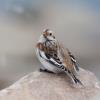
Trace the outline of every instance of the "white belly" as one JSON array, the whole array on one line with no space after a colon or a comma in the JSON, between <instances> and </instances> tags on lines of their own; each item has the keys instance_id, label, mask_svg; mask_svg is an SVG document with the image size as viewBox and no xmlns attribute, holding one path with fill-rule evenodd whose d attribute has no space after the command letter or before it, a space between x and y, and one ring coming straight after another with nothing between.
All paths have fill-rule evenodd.
<instances>
[{"instance_id":1,"label":"white belly","mask_svg":"<svg viewBox=\"0 0 100 100\"><path fill-rule=\"evenodd\" d=\"M37 49L37 53L36 53L39 60L43 66L40 68L46 69L55 73L59 73L63 71L59 68L58 68L44 59L41 57L40 58L39 51Z\"/></svg>"}]
</instances>

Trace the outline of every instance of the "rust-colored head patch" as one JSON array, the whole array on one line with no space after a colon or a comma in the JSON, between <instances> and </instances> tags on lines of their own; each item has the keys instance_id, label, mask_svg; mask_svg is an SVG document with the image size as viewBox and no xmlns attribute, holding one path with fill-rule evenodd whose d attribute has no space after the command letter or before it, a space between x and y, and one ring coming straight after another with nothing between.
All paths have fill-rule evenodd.
<instances>
[{"instance_id":1,"label":"rust-colored head patch","mask_svg":"<svg viewBox=\"0 0 100 100\"><path fill-rule=\"evenodd\" d=\"M41 43L39 43L36 45L38 49L39 48L41 50L45 49L44 48L43 44Z\"/></svg>"},{"instance_id":2,"label":"rust-colored head patch","mask_svg":"<svg viewBox=\"0 0 100 100\"><path fill-rule=\"evenodd\" d=\"M43 33L44 37L47 37L49 34L49 29L45 29Z\"/></svg>"}]
</instances>

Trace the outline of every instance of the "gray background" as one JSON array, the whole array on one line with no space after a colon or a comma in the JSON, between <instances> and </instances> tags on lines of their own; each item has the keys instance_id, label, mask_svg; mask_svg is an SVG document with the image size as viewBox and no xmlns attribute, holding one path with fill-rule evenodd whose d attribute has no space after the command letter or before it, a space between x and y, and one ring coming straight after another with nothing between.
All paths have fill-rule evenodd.
<instances>
[{"instance_id":1,"label":"gray background","mask_svg":"<svg viewBox=\"0 0 100 100\"><path fill-rule=\"evenodd\" d=\"M38 61L35 55L35 45L39 37L43 30L43 29L48 28L54 31L57 39L64 44L64 46L69 48L73 53L76 57L80 65L80 67L82 67L91 71L95 73L100 80L100 72L99 74L100 66L100 5L100 1L98 0L45 0L0 0L0 89L4 88L12 84L23 76L37 69L41 65Z\"/></svg>"}]
</instances>

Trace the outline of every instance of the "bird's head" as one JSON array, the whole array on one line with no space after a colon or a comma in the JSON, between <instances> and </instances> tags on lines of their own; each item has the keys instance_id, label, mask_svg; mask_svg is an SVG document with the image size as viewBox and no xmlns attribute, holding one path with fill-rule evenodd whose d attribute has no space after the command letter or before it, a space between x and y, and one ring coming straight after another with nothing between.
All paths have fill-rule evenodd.
<instances>
[{"instance_id":1,"label":"bird's head","mask_svg":"<svg viewBox=\"0 0 100 100\"><path fill-rule=\"evenodd\" d=\"M55 40L55 36L54 36L52 31L48 29L45 29L42 34L44 38L51 41Z\"/></svg>"}]
</instances>

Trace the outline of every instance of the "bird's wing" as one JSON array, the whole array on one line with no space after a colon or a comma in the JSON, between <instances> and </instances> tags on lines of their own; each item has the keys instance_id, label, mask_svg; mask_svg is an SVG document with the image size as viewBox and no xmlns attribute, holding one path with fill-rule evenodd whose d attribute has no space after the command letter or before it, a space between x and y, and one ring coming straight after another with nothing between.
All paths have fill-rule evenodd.
<instances>
[{"instance_id":1,"label":"bird's wing","mask_svg":"<svg viewBox=\"0 0 100 100\"><path fill-rule=\"evenodd\" d=\"M69 68L70 67L65 67L67 66L63 65L63 63L59 57L57 56L55 57L51 55L47 54L44 52L43 53L44 56L42 56L43 58L44 59L56 67L63 71L67 74L69 75L69 78L70 76L72 80L77 84L78 83L82 85L83 86L82 82L76 77L73 70L71 69L70 69L72 66ZM65 61L67 62L67 60ZM70 57L70 56L69 55L69 57ZM69 64L67 64L67 65L68 65Z\"/></svg>"},{"instance_id":2,"label":"bird's wing","mask_svg":"<svg viewBox=\"0 0 100 100\"><path fill-rule=\"evenodd\" d=\"M78 67L76 59L74 55L67 49L68 51L69 57L70 55L71 60L75 66L76 70L79 71L79 67Z\"/></svg>"},{"instance_id":3,"label":"bird's wing","mask_svg":"<svg viewBox=\"0 0 100 100\"><path fill-rule=\"evenodd\" d=\"M62 69L62 70L66 70L66 69L63 65L59 57L58 56L57 52L55 51L57 50L53 50L48 47L48 49L42 49L41 53L40 51L39 53L40 57L47 61L56 67ZM45 47L46 46L42 47L45 48Z\"/></svg>"},{"instance_id":4,"label":"bird's wing","mask_svg":"<svg viewBox=\"0 0 100 100\"><path fill-rule=\"evenodd\" d=\"M62 56L63 63L66 65L64 66L68 68L66 69L73 70L74 72L74 70L78 71L79 69L77 65L76 59L75 58L68 49L64 48L65 47L61 44L59 44L59 51L61 58Z\"/></svg>"}]
</instances>

